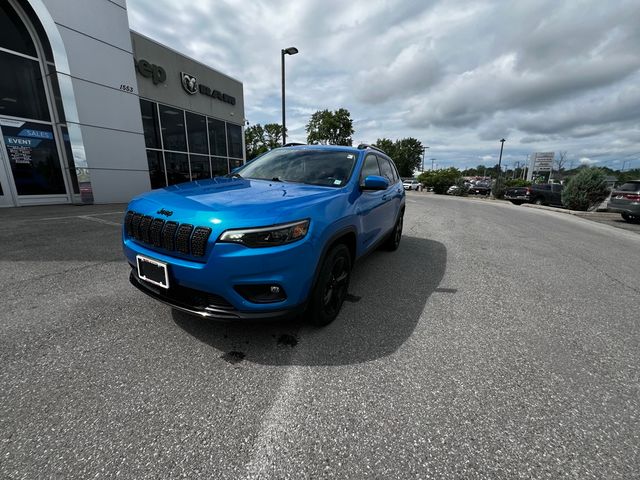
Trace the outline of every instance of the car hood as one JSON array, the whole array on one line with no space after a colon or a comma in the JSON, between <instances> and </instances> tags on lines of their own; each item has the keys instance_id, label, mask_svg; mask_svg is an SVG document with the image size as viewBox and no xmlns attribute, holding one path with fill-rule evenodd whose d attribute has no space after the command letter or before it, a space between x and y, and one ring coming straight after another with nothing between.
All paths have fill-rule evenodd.
<instances>
[{"instance_id":1,"label":"car hood","mask_svg":"<svg viewBox=\"0 0 640 480\"><path fill-rule=\"evenodd\" d=\"M128 208L154 216L163 215L179 222L194 221L202 223L206 218L215 223L234 224L238 223L251 224L257 223L263 225L292 220L294 215L303 208L336 196L338 189L304 184L247 179L234 179L221 177L213 179L175 185L146 193L134 199Z\"/></svg>"}]
</instances>

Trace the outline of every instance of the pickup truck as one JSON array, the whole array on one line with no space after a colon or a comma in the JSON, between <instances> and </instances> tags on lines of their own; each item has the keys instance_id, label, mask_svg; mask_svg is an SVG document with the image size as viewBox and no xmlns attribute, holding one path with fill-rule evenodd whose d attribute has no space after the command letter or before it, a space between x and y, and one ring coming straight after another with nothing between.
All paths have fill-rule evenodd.
<instances>
[{"instance_id":1,"label":"pickup truck","mask_svg":"<svg viewBox=\"0 0 640 480\"><path fill-rule=\"evenodd\" d=\"M520 205L524 203L531 203L539 205L549 205L563 207L561 196L563 185L557 184L539 184L526 187L512 187L505 190L504 198L516 205Z\"/></svg>"}]
</instances>

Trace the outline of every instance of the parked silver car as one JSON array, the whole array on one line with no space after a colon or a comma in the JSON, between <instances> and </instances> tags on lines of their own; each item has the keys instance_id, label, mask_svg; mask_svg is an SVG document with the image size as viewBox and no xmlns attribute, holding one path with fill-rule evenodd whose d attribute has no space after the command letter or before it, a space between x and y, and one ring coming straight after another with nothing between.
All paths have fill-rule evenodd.
<instances>
[{"instance_id":1,"label":"parked silver car","mask_svg":"<svg viewBox=\"0 0 640 480\"><path fill-rule=\"evenodd\" d=\"M613 190L608 205L608 210L614 212L620 213L623 219L629 222L637 223L640 222L640 180L632 180L634 181L627 182Z\"/></svg>"}]
</instances>

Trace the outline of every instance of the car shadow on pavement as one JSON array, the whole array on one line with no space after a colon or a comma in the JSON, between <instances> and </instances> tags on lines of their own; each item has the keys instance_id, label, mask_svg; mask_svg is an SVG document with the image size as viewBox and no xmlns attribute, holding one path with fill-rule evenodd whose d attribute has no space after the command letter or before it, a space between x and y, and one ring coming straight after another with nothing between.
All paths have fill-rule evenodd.
<instances>
[{"instance_id":1,"label":"car shadow on pavement","mask_svg":"<svg viewBox=\"0 0 640 480\"><path fill-rule=\"evenodd\" d=\"M360 261L353 271L349 296L336 320L324 328L311 327L303 316L287 321L218 322L199 318L176 310L172 311L174 322L186 332L215 349L215 354L230 363L250 362L268 365L345 365L366 362L393 354L412 334L422 314L428 298L438 287L444 275L447 262L446 247L441 243L426 239L405 236L397 252L377 251Z\"/></svg>"}]
</instances>

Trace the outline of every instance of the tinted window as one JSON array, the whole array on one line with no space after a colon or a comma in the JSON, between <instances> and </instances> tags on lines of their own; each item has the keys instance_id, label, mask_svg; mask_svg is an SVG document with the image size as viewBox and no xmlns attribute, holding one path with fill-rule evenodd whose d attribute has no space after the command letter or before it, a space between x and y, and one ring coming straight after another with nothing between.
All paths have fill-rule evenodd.
<instances>
[{"instance_id":1,"label":"tinted window","mask_svg":"<svg viewBox=\"0 0 640 480\"><path fill-rule=\"evenodd\" d=\"M209 157L202 155L194 155L190 155L191 179L194 180L211 178L210 172Z\"/></svg>"},{"instance_id":2,"label":"tinted window","mask_svg":"<svg viewBox=\"0 0 640 480\"><path fill-rule=\"evenodd\" d=\"M381 175L388 180L390 184L395 183L393 169L390 164L388 160L382 157L378 157L378 161L380 166Z\"/></svg>"},{"instance_id":3,"label":"tinted window","mask_svg":"<svg viewBox=\"0 0 640 480\"><path fill-rule=\"evenodd\" d=\"M640 191L640 182L628 182L617 188L615 189L618 191L622 191L635 192Z\"/></svg>"},{"instance_id":4,"label":"tinted window","mask_svg":"<svg viewBox=\"0 0 640 480\"><path fill-rule=\"evenodd\" d=\"M269 180L278 180L334 187L340 187L347 183L355 162L356 155L350 152L338 151L328 151L304 149L276 149L254 160L238 171L242 177Z\"/></svg>"},{"instance_id":5,"label":"tinted window","mask_svg":"<svg viewBox=\"0 0 640 480\"><path fill-rule=\"evenodd\" d=\"M211 157L211 161L212 177L225 175L229 173L228 162L226 158Z\"/></svg>"},{"instance_id":6,"label":"tinted window","mask_svg":"<svg viewBox=\"0 0 640 480\"><path fill-rule=\"evenodd\" d=\"M32 56L37 56L34 44L25 26L16 13L5 1L0 4L0 47L15 51Z\"/></svg>"},{"instance_id":7,"label":"tinted window","mask_svg":"<svg viewBox=\"0 0 640 480\"><path fill-rule=\"evenodd\" d=\"M168 184L170 185L190 181L188 156L186 154L167 152L165 152L165 161L167 173Z\"/></svg>"},{"instance_id":8,"label":"tinted window","mask_svg":"<svg viewBox=\"0 0 640 480\"><path fill-rule=\"evenodd\" d=\"M225 123L222 121L208 118L209 139L210 145L210 154L217 156L227 156L226 137Z\"/></svg>"},{"instance_id":9,"label":"tinted window","mask_svg":"<svg viewBox=\"0 0 640 480\"><path fill-rule=\"evenodd\" d=\"M161 148L159 137L159 128L157 114L156 103L141 99L140 104L146 148Z\"/></svg>"},{"instance_id":10,"label":"tinted window","mask_svg":"<svg viewBox=\"0 0 640 480\"><path fill-rule=\"evenodd\" d=\"M207 130L206 117L188 112L186 114L189 151L193 153L208 154Z\"/></svg>"},{"instance_id":11,"label":"tinted window","mask_svg":"<svg viewBox=\"0 0 640 480\"><path fill-rule=\"evenodd\" d=\"M151 188L154 189L161 188L166 186L165 170L162 152L151 150L147 150L147 158L149 169Z\"/></svg>"},{"instance_id":12,"label":"tinted window","mask_svg":"<svg viewBox=\"0 0 640 480\"><path fill-rule=\"evenodd\" d=\"M28 59L0 51L0 98L0 114L38 120L50 120L41 72L38 61Z\"/></svg>"},{"instance_id":13,"label":"tinted window","mask_svg":"<svg viewBox=\"0 0 640 480\"><path fill-rule=\"evenodd\" d=\"M236 158L242 158L242 130L240 126L235 125L231 124L227 124L227 125L229 156Z\"/></svg>"},{"instance_id":14,"label":"tinted window","mask_svg":"<svg viewBox=\"0 0 640 480\"><path fill-rule=\"evenodd\" d=\"M160 117L163 141L165 150L171 150L186 151L186 140L184 120L184 114L183 110L177 109L163 105L160 105Z\"/></svg>"},{"instance_id":15,"label":"tinted window","mask_svg":"<svg viewBox=\"0 0 640 480\"><path fill-rule=\"evenodd\" d=\"M379 176L380 172L377 160L375 156L370 154L366 156L361 172L360 179L361 183L367 176L374 175Z\"/></svg>"}]
</instances>

